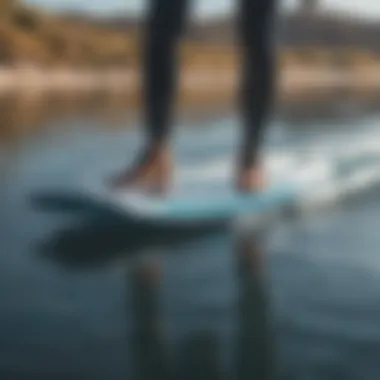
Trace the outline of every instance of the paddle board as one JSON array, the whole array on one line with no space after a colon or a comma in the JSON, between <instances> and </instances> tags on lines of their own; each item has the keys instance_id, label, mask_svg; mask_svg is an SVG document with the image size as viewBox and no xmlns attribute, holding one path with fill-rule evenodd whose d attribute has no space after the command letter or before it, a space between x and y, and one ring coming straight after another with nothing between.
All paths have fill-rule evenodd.
<instances>
[{"instance_id":1,"label":"paddle board","mask_svg":"<svg viewBox=\"0 0 380 380\"><path fill-rule=\"evenodd\" d=\"M183 224L194 224L212 222L220 222L232 220L237 217L255 214L257 216L285 208L293 203L296 199L296 190L288 185L277 185L259 193L249 194L241 194L232 190L228 192L207 191L191 195L191 192L175 194L170 194L164 197L159 197L129 190L115 192L108 189L99 190L87 189L86 195L83 199L87 198L88 202L106 211L122 217L148 223Z\"/></svg>"}]
</instances>

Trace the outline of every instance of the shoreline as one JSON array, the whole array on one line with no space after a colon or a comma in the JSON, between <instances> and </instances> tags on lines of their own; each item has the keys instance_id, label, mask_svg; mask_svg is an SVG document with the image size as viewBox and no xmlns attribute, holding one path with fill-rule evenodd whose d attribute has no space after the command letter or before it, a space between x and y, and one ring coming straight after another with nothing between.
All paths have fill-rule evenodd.
<instances>
[{"instance_id":1,"label":"shoreline","mask_svg":"<svg viewBox=\"0 0 380 380\"><path fill-rule=\"evenodd\" d=\"M2 67L0 71L0 95L20 91L36 91L40 92L49 91L67 92L78 91L120 91L135 94L139 92L141 83L141 75L136 70L119 68L106 70L76 69L50 69L24 67L16 68ZM380 89L380 68L363 70L355 72L351 71L314 69L295 69L278 70L277 77L277 85L280 95L290 95L299 91L331 90L341 88L355 88L363 90ZM181 71L180 90L183 94L201 92L211 96L213 92L228 91L235 90L239 79L236 70L229 69L221 70L193 69L188 70Z\"/></svg>"},{"instance_id":2,"label":"shoreline","mask_svg":"<svg viewBox=\"0 0 380 380\"><path fill-rule=\"evenodd\" d=\"M74 69L47 69L30 67L8 68L3 68L0 68L0 94L4 94L21 91L36 90L40 92L49 91L69 92L74 91L113 90L124 89L129 86L133 85L135 74L130 70L120 69L104 70Z\"/></svg>"}]
</instances>

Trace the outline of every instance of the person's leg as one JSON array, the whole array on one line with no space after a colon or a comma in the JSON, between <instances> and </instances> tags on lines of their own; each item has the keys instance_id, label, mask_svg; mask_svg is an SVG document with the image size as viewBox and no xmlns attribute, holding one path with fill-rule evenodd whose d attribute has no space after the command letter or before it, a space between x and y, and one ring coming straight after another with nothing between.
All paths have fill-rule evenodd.
<instances>
[{"instance_id":1,"label":"person's leg","mask_svg":"<svg viewBox=\"0 0 380 380\"><path fill-rule=\"evenodd\" d=\"M171 174L171 154L168 146L170 137L172 110L174 106L178 72L178 41L184 26L188 8L189 0L150 0L150 6L147 21L147 26L145 38L144 71L143 75L144 81L143 87L144 91L143 104L144 109L146 133L146 145L138 158L133 168L117 176L113 183L117 186L141 185L152 190L164 191L168 184Z\"/></svg>"},{"instance_id":2,"label":"person's leg","mask_svg":"<svg viewBox=\"0 0 380 380\"><path fill-rule=\"evenodd\" d=\"M274 45L274 23L277 0L240 0L238 24L241 45L243 54L240 99L243 127L242 144L240 154L238 158L238 170L237 187L242 191L252 191L260 189L264 184L263 175L260 163L260 151L264 129L267 123L271 106L275 73L274 66L275 62Z\"/></svg>"}]
</instances>

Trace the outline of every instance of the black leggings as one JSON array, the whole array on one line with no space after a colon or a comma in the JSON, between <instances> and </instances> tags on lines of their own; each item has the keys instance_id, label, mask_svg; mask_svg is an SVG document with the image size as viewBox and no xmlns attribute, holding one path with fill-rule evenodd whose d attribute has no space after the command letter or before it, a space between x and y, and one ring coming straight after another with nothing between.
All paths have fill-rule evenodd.
<instances>
[{"instance_id":1,"label":"black leggings","mask_svg":"<svg viewBox=\"0 0 380 380\"><path fill-rule=\"evenodd\" d=\"M274 76L273 24L275 13L276 0L239 0L238 22L239 34L239 41L243 48L242 72L239 103L241 110L244 129L241 161L247 165L251 164L256 158L272 99ZM171 120L178 75L178 40L182 33L187 17L190 0L150 0L145 50L144 80L146 125L148 129L149 139L157 142L169 138L171 126Z\"/></svg>"}]
</instances>

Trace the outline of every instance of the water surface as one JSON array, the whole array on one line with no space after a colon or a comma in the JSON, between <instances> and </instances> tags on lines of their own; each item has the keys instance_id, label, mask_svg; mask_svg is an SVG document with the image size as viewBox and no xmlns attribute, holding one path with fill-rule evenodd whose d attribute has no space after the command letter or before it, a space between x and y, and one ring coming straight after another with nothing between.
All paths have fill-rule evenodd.
<instances>
[{"instance_id":1,"label":"water surface","mask_svg":"<svg viewBox=\"0 0 380 380\"><path fill-rule=\"evenodd\" d=\"M380 336L380 261L378 254L379 195L376 188L369 189L349 201L323 211L274 225L245 239L231 229L174 234L142 230L107 219L97 218L66 208L52 210L51 205L38 202L38 195L50 188L73 188L82 182L85 174L103 178L132 160L142 138L136 128L107 128L108 122L94 122L79 116L68 119L59 118L48 122L46 127L13 139L14 144L4 143L0 151L2 166L0 209L0 373L4 379L211 379L340 379L377 380L379 371ZM370 143L380 132L380 118L367 112L353 117L298 118L296 122L283 117L274 121L267 139L267 156L296 157L318 153L318 157L335 152L375 150ZM175 147L180 169L195 163L224 162L231 157L236 147L238 127L235 117L224 117L195 125L183 122L177 136Z\"/></svg>"}]
</instances>

